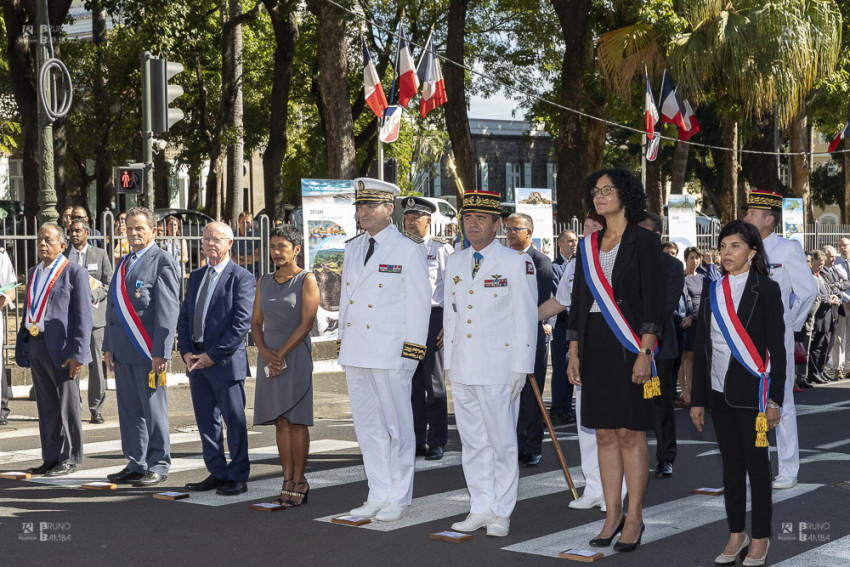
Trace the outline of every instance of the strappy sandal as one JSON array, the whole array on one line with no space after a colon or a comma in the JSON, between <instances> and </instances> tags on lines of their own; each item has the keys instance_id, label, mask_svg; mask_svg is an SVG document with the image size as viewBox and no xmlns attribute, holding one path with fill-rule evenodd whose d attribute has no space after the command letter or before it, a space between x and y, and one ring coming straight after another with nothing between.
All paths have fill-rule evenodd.
<instances>
[{"instance_id":1,"label":"strappy sandal","mask_svg":"<svg viewBox=\"0 0 850 567\"><path fill-rule=\"evenodd\" d=\"M298 507L308 502L309 486L306 478L305 481L297 482L293 486L304 485L308 485L306 490L302 492L300 491L289 491L283 490L281 494L286 493L290 498L283 504L288 507ZM292 497L300 498L300 501L293 501Z\"/></svg>"},{"instance_id":2,"label":"strappy sandal","mask_svg":"<svg viewBox=\"0 0 850 567\"><path fill-rule=\"evenodd\" d=\"M290 499L287 497L291 495L291 491L285 489L286 484L294 481L294 479L284 479L280 493L278 499L274 500L275 504L286 506Z\"/></svg>"}]
</instances>

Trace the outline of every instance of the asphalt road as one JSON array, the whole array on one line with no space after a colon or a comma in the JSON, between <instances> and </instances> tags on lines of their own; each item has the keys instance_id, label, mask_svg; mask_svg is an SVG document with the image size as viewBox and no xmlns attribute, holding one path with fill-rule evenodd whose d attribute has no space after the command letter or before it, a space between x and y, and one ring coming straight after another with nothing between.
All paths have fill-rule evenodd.
<instances>
[{"instance_id":1,"label":"asphalt road","mask_svg":"<svg viewBox=\"0 0 850 567\"><path fill-rule=\"evenodd\" d=\"M107 411L108 423L98 426L84 423L86 461L72 477L23 481L0 480L0 566L60 564L67 566L150 564L173 565L398 565L564 565L556 553L570 547L588 548L587 540L597 534L603 515L596 509L584 512L567 509L570 494L548 441L540 468L521 470L520 495L507 538L487 538L481 530L468 542L459 544L430 540L429 534L447 529L469 509L460 460L460 443L453 428L444 461L430 463L417 459L413 505L402 522L354 527L332 524L328 520L360 504L366 498L366 483L351 420L321 420L311 429L312 451L307 475L312 486L308 505L276 513L253 511L248 504L273 501L281 483L280 469L276 462L273 427L254 427L250 432L252 467L248 493L230 499L205 492L177 502L153 499L153 492L181 489L185 483L206 477L199 439L186 403L187 388L174 388L169 392L172 411L172 470L166 483L155 489L120 488L106 493L79 489L80 482L99 480L124 466L115 412ZM850 491L832 483L850 480L849 381L797 394L802 462L798 488L774 492L773 537L768 564L790 566L850 566ZM710 422L705 434L696 433L683 409L676 412L680 443L673 478L661 480L650 477L645 506L646 533L637 553L620 554L607 550L602 566L681 566L712 565L728 534L722 497L691 495L692 488L720 486L721 466ZM19 470L40 464L38 433L29 402L16 400L11 407L16 418L0 431L0 470ZM574 425L558 427L560 442L577 484L583 485Z\"/></svg>"}]
</instances>

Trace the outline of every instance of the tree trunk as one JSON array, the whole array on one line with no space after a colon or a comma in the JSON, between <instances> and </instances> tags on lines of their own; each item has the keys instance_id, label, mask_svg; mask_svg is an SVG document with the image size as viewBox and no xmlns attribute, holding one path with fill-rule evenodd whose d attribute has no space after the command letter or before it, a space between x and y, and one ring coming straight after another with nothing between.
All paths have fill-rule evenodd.
<instances>
[{"instance_id":1,"label":"tree trunk","mask_svg":"<svg viewBox=\"0 0 850 567\"><path fill-rule=\"evenodd\" d=\"M586 120L584 124L585 128L585 145L584 149L585 155L585 165L582 175L584 177L602 168L605 144L606 124L598 120ZM592 111L593 115L605 119L609 117L609 108L607 102L603 99L598 101Z\"/></svg>"},{"instance_id":2,"label":"tree trunk","mask_svg":"<svg viewBox=\"0 0 850 567\"><path fill-rule=\"evenodd\" d=\"M447 100L445 104L445 120L453 152L457 175L465 190L475 190L475 180L474 154L467 112L467 99L465 91L465 70L457 65L448 64L442 68L444 76ZM467 7L470 0L452 0L449 5L447 29L446 58L459 63L464 63L465 25Z\"/></svg>"},{"instance_id":3,"label":"tree trunk","mask_svg":"<svg viewBox=\"0 0 850 567\"><path fill-rule=\"evenodd\" d=\"M222 213L221 200L222 179L225 154L225 149L220 146L209 154L210 163L210 167L206 182L206 201L205 206L207 213L215 220L221 220Z\"/></svg>"},{"instance_id":4,"label":"tree trunk","mask_svg":"<svg viewBox=\"0 0 850 567\"><path fill-rule=\"evenodd\" d=\"M646 183L645 190L647 195L648 207L649 210L663 217L664 189L662 179L660 160L650 161L646 160Z\"/></svg>"},{"instance_id":5,"label":"tree trunk","mask_svg":"<svg viewBox=\"0 0 850 567\"><path fill-rule=\"evenodd\" d=\"M188 196L187 208L194 210L198 210L201 206L201 188L200 177L201 179L200 171L194 172L191 167L189 173ZM207 214L209 214L209 210L205 207Z\"/></svg>"},{"instance_id":6,"label":"tree trunk","mask_svg":"<svg viewBox=\"0 0 850 567\"><path fill-rule=\"evenodd\" d=\"M106 125L102 134L98 154L95 158L95 184L96 194L95 217L111 206L115 197L115 192L113 176L113 153L108 149L113 120L110 109L104 108L102 104L96 107L105 113L102 123ZM99 47L96 54L100 71L94 82L94 90L92 94L96 101L106 101L106 85L107 69L104 60L104 51L106 47L107 39L106 11L100 1L94 1L92 5L92 42Z\"/></svg>"},{"instance_id":7,"label":"tree trunk","mask_svg":"<svg viewBox=\"0 0 850 567\"><path fill-rule=\"evenodd\" d=\"M810 186L810 171L807 161L807 155L792 155L790 160L791 184L791 192L794 197L803 198L804 223L812 221ZM789 146L791 154L808 152L809 146L807 138L807 116L805 107L801 107L790 123Z\"/></svg>"},{"instance_id":8,"label":"tree trunk","mask_svg":"<svg viewBox=\"0 0 850 567\"><path fill-rule=\"evenodd\" d=\"M671 194L675 194L679 195L683 194L683 190L686 173L689 150L689 144L678 142L675 148L672 164L671 179Z\"/></svg>"},{"instance_id":9,"label":"tree trunk","mask_svg":"<svg viewBox=\"0 0 850 567\"><path fill-rule=\"evenodd\" d=\"M232 129L235 139L233 143L227 148L227 195L224 221L231 224L237 222L239 213L245 208L243 203L244 189L244 163L243 116L242 61L243 44L241 24L235 24L229 35L230 45L226 55L231 59L227 67L232 74L230 78L233 86L233 102L227 126ZM236 19L242 12L241 0L229 0L230 20Z\"/></svg>"},{"instance_id":10,"label":"tree trunk","mask_svg":"<svg viewBox=\"0 0 850 567\"><path fill-rule=\"evenodd\" d=\"M271 220L283 217L283 180L282 167L287 148L287 137L288 107L296 42L299 34L297 18L292 4L293 0L265 0L264 4L270 16L276 42L274 61L273 79L270 104L271 112L269 138L263 158L264 190L267 214Z\"/></svg>"},{"instance_id":11,"label":"tree trunk","mask_svg":"<svg viewBox=\"0 0 850 567\"><path fill-rule=\"evenodd\" d=\"M588 23L591 0L550 0L558 16L564 43L564 54L561 64L561 88L559 103L566 108L582 108L586 59L589 47L588 34ZM579 187L585 175L587 164L585 160L586 140L584 136L581 119L577 114L564 110L559 111L558 130L555 142L558 166L557 184L558 218L566 220L574 215L582 220L586 212Z\"/></svg>"},{"instance_id":12,"label":"tree trunk","mask_svg":"<svg viewBox=\"0 0 850 567\"><path fill-rule=\"evenodd\" d=\"M777 191L779 186L778 156L766 154L749 154L747 158L749 166L749 183L752 188L769 191ZM749 140L747 146L754 150L772 153L777 151L778 144L776 138L775 120L773 113L762 118L757 124L758 130Z\"/></svg>"},{"instance_id":13,"label":"tree trunk","mask_svg":"<svg viewBox=\"0 0 850 567\"><path fill-rule=\"evenodd\" d=\"M322 0L308 0L307 5L318 21L317 46L319 95L321 108L322 125L326 147L329 177L335 179L351 179L355 176L356 164L352 113L348 85L348 68L346 55L345 24L340 11L334 6Z\"/></svg>"},{"instance_id":14,"label":"tree trunk","mask_svg":"<svg viewBox=\"0 0 850 567\"><path fill-rule=\"evenodd\" d=\"M739 168L737 151L738 133L738 124L734 119L726 114L722 114L721 119L723 146L728 149L723 152L720 220L723 225L737 218L739 205L738 200L738 172Z\"/></svg>"}]
</instances>

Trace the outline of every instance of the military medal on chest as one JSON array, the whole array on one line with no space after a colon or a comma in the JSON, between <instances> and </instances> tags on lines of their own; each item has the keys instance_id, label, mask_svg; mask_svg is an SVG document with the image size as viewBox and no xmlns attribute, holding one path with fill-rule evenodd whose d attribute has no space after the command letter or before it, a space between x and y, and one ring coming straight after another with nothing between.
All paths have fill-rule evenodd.
<instances>
[{"instance_id":1,"label":"military medal on chest","mask_svg":"<svg viewBox=\"0 0 850 567\"><path fill-rule=\"evenodd\" d=\"M137 280L136 282L136 286L135 297L137 298L141 298L141 290L144 284L145 283L141 280Z\"/></svg>"},{"instance_id":2,"label":"military medal on chest","mask_svg":"<svg viewBox=\"0 0 850 567\"><path fill-rule=\"evenodd\" d=\"M27 293L27 319L30 324L29 331L32 336L38 336L41 331L39 330L38 323L42 318L47 301L53 286L69 261L64 256L60 256L53 263L48 272L40 275L40 269L36 268L33 273Z\"/></svg>"}]
</instances>

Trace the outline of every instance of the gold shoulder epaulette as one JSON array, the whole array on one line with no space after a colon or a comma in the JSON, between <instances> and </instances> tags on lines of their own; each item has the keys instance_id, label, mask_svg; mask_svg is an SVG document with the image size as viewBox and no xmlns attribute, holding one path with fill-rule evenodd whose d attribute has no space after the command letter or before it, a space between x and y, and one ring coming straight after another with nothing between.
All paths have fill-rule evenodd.
<instances>
[{"instance_id":1,"label":"gold shoulder epaulette","mask_svg":"<svg viewBox=\"0 0 850 567\"><path fill-rule=\"evenodd\" d=\"M448 245L453 245L454 241L449 237L434 237L434 240L440 243Z\"/></svg>"},{"instance_id":2,"label":"gold shoulder epaulette","mask_svg":"<svg viewBox=\"0 0 850 567\"><path fill-rule=\"evenodd\" d=\"M408 238L417 243L423 243L424 241L422 238L407 231L402 229L401 233Z\"/></svg>"},{"instance_id":3,"label":"gold shoulder epaulette","mask_svg":"<svg viewBox=\"0 0 850 567\"><path fill-rule=\"evenodd\" d=\"M365 232L361 232L363 233L358 234L347 240L344 242L346 243L350 242L359 237L366 233Z\"/></svg>"}]
</instances>

